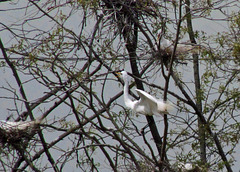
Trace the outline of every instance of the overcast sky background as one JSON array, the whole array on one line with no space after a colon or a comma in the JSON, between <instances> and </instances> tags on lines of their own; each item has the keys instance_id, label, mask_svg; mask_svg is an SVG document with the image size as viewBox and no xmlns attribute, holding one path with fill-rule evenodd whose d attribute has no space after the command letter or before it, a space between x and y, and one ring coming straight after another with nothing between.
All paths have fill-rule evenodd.
<instances>
[{"instance_id":1,"label":"overcast sky background","mask_svg":"<svg viewBox=\"0 0 240 172\"><path fill-rule=\"evenodd\" d=\"M12 10L10 9L25 7L27 3L24 1L14 1L10 2L0 2L0 20L2 24L8 25L15 24L24 19L24 10ZM228 31L228 25L225 21L219 20L215 20L199 19L200 18L193 20L193 24L194 30L200 30L205 32L209 35L216 34L220 32ZM15 79L12 74L11 70L6 67L0 67L0 97L12 96L12 94L2 87L13 87L18 89ZM33 101L42 96L46 90L42 86L42 89L40 86L36 88L34 85L34 81L30 81L31 84L27 84L25 88L27 94L30 101ZM12 112L8 110L14 107L13 101L4 98L0 98L0 120L5 120ZM12 36L9 32L5 30L0 32L0 36L5 47L6 48L10 46L16 42ZM46 31L51 27L53 23L48 18L42 18L42 19L34 23L36 27L40 27ZM69 28L75 31L77 34L79 29L78 26L79 26L77 22L80 16L81 16L81 12L75 14L69 22ZM109 85L109 92L106 92L106 97L110 98L112 94L121 91L122 87L118 87L116 82L116 86ZM215 11L211 15L213 19L222 19L226 17L219 12L220 11ZM230 15L233 11L239 11L239 6L231 7L226 9ZM120 68L130 69L128 61L124 62L124 60ZM30 77L23 74L20 74L22 81L26 81L30 79ZM239 159L237 164L232 170L236 171L240 169L240 161ZM160 117L156 117L157 124L161 123ZM141 121L146 119L140 116L137 120ZM65 111L63 107L61 112L62 114L69 113ZM89 23L87 27L92 28L93 24ZM162 84L161 81L155 81L155 84ZM236 154L240 160L239 150ZM191 71L191 63L187 67ZM192 76L189 76L188 80L192 80ZM0 60L3 61L1 53ZM0 29L2 30L2 25L0 25ZM40 112L36 116L42 114ZM60 112L52 112L57 114ZM162 128L160 126L159 129L161 131ZM33 10L32 13L36 13ZM144 126L144 122L142 125ZM53 13L50 14L53 15Z\"/></svg>"}]
</instances>

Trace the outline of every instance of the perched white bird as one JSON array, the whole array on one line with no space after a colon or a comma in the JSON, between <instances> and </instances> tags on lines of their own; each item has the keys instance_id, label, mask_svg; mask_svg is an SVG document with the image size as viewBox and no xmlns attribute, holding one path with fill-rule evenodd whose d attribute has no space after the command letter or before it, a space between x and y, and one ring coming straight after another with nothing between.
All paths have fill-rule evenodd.
<instances>
[{"instance_id":1,"label":"perched white bird","mask_svg":"<svg viewBox=\"0 0 240 172\"><path fill-rule=\"evenodd\" d=\"M190 170L194 169L193 165L190 163L186 163L184 166L186 170Z\"/></svg>"},{"instance_id":2,"label":"perched white bird","mask_svg":"<svg viewBox=\"0 0 240 172\"><path fill-rule=\"evenodd\" d=\"M167 103L162 100L157 99L146 92L142 90L136 89L136 91L140 97L140 99L138 100L132 101L129 96L129 79L128 75L126 71L122 71L122 72L118 74L121 74L124 82L124 101L126 106L131 109L137 113L138 113L146 115L154 115L168 113L171 108L171 105Z\"/></svg>"},{"instance_id":3,"label":"perched white bird","mask_svg":"<svg viewBox=\"0 0 240 172\"><path fill-rule=\"evenodd\" d=\"M202 169L197 166L199 165L194 164L187 162L189 163L185 163L185 164L180 162L179 164L178 162L178 169L182 172L199 172L204 170L200 170Z\"/></svg>"},{"instance_id":4,"label":"perched white bird","mask_svg":"<svg viewBox=\"0 0 240 172\"><path fill-rule=\"evenodd\" d=\"M175 54L178 55L185 55L187 53L199 53L199 50L202 48L198 45L186 44L182 43L178 43L177 46ZM164 38L164 36L161 37L161 33L159 33L158 36L158 42L160 38L161 39L160 42L160 49L164 51L168 54L171 55L174 49L174 42L173 42L169 40Z\"/></svg>"},{"instance_id":5,"label":"perched white bird","mask_svg":"<svg viewBox=\"0 0 240 172\"><path fill-rule=\"evenodd\" d=\"M29 129L33 128L41 123L42 119L37 119L33 121L24 121L14 122L1 120L0 123L0 129L1 129L8 133L13 132L25 131Z\"/></svg>"}]
</instances>

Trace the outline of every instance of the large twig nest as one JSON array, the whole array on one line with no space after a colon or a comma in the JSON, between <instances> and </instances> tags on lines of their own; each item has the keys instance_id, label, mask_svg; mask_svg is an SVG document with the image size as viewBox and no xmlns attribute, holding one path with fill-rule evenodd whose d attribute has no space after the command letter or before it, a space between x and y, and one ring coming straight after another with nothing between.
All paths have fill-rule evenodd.
<instances>
[{"instance_id":1,"label":"large twig nest","mask_svg":"<svg viewBox=\"0 0 240 172\"><path fill-rule=\"evenodd\" d=\"M36 120L32 121L22 121L16 122L4 121L0 121L0 144L1 142L4 146L6 143L13 144L20 143L20 142L31 138L33 133L35 133L39 128L39 126L42 120Z\"/></svg>"}]
</instances>

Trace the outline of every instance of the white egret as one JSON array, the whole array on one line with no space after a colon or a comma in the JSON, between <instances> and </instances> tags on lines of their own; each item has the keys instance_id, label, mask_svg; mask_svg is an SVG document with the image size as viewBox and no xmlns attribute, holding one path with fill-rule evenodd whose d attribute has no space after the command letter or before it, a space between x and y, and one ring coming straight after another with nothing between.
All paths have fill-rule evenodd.
<instances>
[{"instance_id":1,"label":"white egret","mask_svg":"<svg viewBox=\"0 0 240 172\"><path fill-rule=\"evenodd\" d=\"M8 133L12 132L16 132L25 131L29 129L31 129L40 124L42 120L43 119L37 119L33 121L24 121L14 122L1 120L0 123L0 129L1 129Z\"/></svg>"},{"instance_id":2,"label":"white egret","mask_svg":"<svg viewBox=\"0 0 240 172\"><path fill-rule=\"evenodd\" d=\"M197 165L193 164L188 162L189 163L185 163L185 164L180 162L179 164L178 162L178 169L182 171L183 172L198 172L202 171Z\"/></svg>"},{"instance_id":3,"label":"white egret","mask_svg":"<svg viewBox=\"0 0 240 172\"><path fill-rule=\"evenodd\" d=\"M186 163L184 166L186 170L192 170L194 168L192 164L190 163Z\"/></svg>"},{"instance_id":4,"label":"white egret","mask_svg":"<svg viewBox=\"0 0 240 172\"><path fill-rule=\"evenodd\" d=\"M137 113L143 114L146 115L154 115L168 113L171 108L171 106L170 104L165 102L162 100L157 99L146 92L142 90L136 89L136 91L140 97L140 99L138 100L132 101L129 96L129 79L128 75L126 71L123 71L117 74L121 74L124 82L124 90L123 88L124 94L124 101L126 106L131 109Z\"/></svg>"},{"instance_id":5,"label":"white egret","mask_svg":"<svg viewBox=\"0 0 240 172\"><path fill-rule=\"evenodd\" d=\"M198 45L186 43L178 43L177 46L175 54L178 56L179 55L185 55L187 53L199 53L199 50L202 48ZM164 36L161 37L161 32L159 32L158 35L158 43L160 38L161 39L160 42L160 49L166 52L167 54L171 55L174 49L174 42L164 38Z\"/></svg>"}]
</instances>

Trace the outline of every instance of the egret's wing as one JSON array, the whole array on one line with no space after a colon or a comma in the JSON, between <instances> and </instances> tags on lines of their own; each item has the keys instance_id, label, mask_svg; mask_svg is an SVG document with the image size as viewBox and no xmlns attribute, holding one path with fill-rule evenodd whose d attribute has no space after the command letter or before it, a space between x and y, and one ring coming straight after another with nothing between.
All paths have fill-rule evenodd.
<instances>
[{"instance_id":1,"label":"egret's wing","mask_svg":"<svg viewBox=\"0 0 240 172\"><path fill-rule=\"evenodd\" d=\"M188 52L193 53L199 53L200 48L201 49L199 45L195 45L182 43L178 43L176 51L176 54L179 55L184 54ZM167 39L163 38L162 37L161 43L161 47L163 48L160 48L164 50L168 53L172 53L174 48L174 43Z\"/></svg>"},{"instance_id":2,"label":"egret's wing","mask_svg":"<svg viewBox=\"0 0 240 172\"><path fill-rule=\"evenodd\" d=\"M161 113L159 114L165 113L169 113L169 112L172 108L172 107L169 103L165 102L162 100L157 99L146 92L142 90L136 89L137 92L140 97L139 103L142 105L149 105L150 109L151 107L151 111L154 115L155 114Z\"/></svg>"},{"instance_id":3,"label":"egret's wing","mask_svg":"<svg viewBox=\"0 0 240 172\"><path fill-rule=\"evenodd\" d=\"M21 121L17 122L5 121L1 121L1 125L0 128L1 128L7 131L16 130L25 130L29 127L34 127L35 124L39 124L34 121Z\"/></svg>"},{"instance_id":4,"label":"egret's wing","mask_svg":"<svg viewBox=\"0 0 240 172\"><path fill-rule=\"evenodd\" d=\"M172 106L170 104L164 101L160 100L158 100L158 113L164 113L168 114L169 112L170 110L171 112Z\"/></svg>"},{"instance_id":5,"label":"egret's wing","mask_svg":"<svg viewBox=\"0 0 240 172\"><path fill-rule=\"evenodd\" d=\"M32 128L30 127L34 127L35 123L35 121L23 121L25 122L20 122L20 124L18 126L18 130L25 130L29 127Z\"/></svg>"},{"instance_id":6,"label":"egret's wing","mask_svg":"<svg viewBox=\"0 0 240 172\"><path fill-rule=\"evenodd\" d=\"M11 129L16 129L16 128L19 123L20 122L16 122L6 121L1 120L1 124L0 128L5 130L8 131L13 130Z\"/></svg>"},{"instance_id":7,"label":"egret's wing","mask_svg":"<svg viewBox=\"0 0 240 172\"><path fill-rule=\"evenodd\" d=\"M157 99L146 92L142 90L136 89L136 91L140 97L139 103L144 105L145 104L146 106L149 105L152 111L155 112L156 112L158 104L157 105L158 100Z\"/></svg>"},{"instance_id":8,"label":"egret's wing","mask_svg":"<svg viewBox=\"0 0 240 172\"><path fill-rule=\"evenodd\" d=\"M135 89L138 94L140 97L140 98L145 99L151 100L152 101L156 103L158 100L154 97L148 93L144 91L139 89Z\"/></svg>"}]
</instances>

